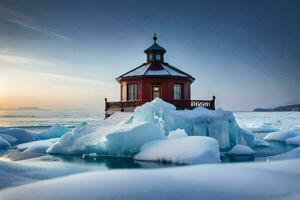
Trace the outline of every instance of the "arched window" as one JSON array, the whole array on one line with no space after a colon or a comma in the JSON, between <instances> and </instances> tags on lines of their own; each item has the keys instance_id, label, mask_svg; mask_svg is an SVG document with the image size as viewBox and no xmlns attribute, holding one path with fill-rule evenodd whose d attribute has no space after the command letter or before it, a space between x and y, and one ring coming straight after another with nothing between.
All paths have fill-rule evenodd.
<instances>
[{"instance_id":1,"label":"arched window","mask_svg":"<svg viewBox=\"0 0 300 200\"><path fill-rule=\"evenodd\" d=\"M156 54L155 57L156 60L160 60L161 59L161 55L160 54Z\"/></svg>"},{"instance_id":2,"label":"arched window","mask_svg":"<svg viewBox=\"0 0 300 200\"><path fill-rule=\"evenodd\" d=\"M152 53L148 55L149 60L152 61L153 59L153 54Z\"/></svg>"}]
</instances>

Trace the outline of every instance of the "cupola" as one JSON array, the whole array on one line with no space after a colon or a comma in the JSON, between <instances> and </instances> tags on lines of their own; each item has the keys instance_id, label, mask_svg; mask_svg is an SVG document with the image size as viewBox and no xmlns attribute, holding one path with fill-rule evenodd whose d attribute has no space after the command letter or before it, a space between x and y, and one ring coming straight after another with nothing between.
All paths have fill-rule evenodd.
<instances>
[{"instance_id":1,"label":"cupola","mask_svg":"<svg viewBox=\"0 0 300 200\"><path fill-rule=\"evenodd\" d=\"M147 56L147 63L159 62L162 63L164 62L164 55L167 51L162 47L156 43L157 39L158 39L155 32L153 38L154 43L152 45L144 51Z\"/></svg>"}]
</instances>

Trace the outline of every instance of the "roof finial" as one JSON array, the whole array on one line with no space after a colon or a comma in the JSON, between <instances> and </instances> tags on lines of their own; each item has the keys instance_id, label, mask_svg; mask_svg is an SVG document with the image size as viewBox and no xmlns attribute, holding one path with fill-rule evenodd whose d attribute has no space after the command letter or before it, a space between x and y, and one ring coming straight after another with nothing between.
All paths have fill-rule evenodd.
<instances>
[{"instance_id":1,"label":"roof finial","mask_svg":"<svg viewBox=\"0 0 300 200\"><path fill-rule=\"evenodd\" d=\"M153 37L154 43L156 43L156 41L158 38L157 39L156 34L155 32Z\"/></svg>"}]
</instances>

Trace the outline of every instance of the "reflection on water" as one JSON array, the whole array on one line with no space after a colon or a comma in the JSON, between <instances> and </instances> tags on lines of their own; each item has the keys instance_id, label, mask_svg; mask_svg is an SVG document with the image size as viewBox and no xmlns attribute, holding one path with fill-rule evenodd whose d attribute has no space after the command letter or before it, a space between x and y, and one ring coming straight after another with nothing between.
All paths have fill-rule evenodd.
<instances>
[{"instance_id":1,"label":"reflection on water","mask_svg":"<svg viewBox=\"0 0 300 200\"><path fill-rule=\"evenodd\" d=\"M152 162L148 162L136 161L131 158L110 157L90 156L68 155L49 155L34 159L38 161L51 162L57 162L61 164L71 164L80 165L86 167L95 167L99 166L102 169L123 169L144 168L155 168L172 167L179 166L181 165L166 163Z\"/></svg>"}]
</instances>

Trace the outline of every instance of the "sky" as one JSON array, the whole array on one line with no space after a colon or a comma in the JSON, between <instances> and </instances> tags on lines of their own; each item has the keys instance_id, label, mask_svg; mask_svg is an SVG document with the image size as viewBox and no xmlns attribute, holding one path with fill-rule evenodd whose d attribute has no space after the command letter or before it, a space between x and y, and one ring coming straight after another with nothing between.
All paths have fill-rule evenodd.
<instances>
[{"instance_id":1,"label":"sky","mask_svg":"<svg viewBox=\"0 0 300 200\"><path fill-rule=\"evenodd\" d=\"M215 94L217 107L233 110L250 110L257 107L266 107L300 99L300 0L237 0L217 1L213 0L183 1L156 0L120 1L38 0L0 0L0 108L25 107L30 106L48 108L87 108L103 110L105 96L110 100L119 100L119 84L114 78L144 63L146 58L143 51L152 44L153 32L157 33L158 43L167 50L165 61L197 78L192 85L192 99L211 99Z\"/></svg>"}]
</instances>

